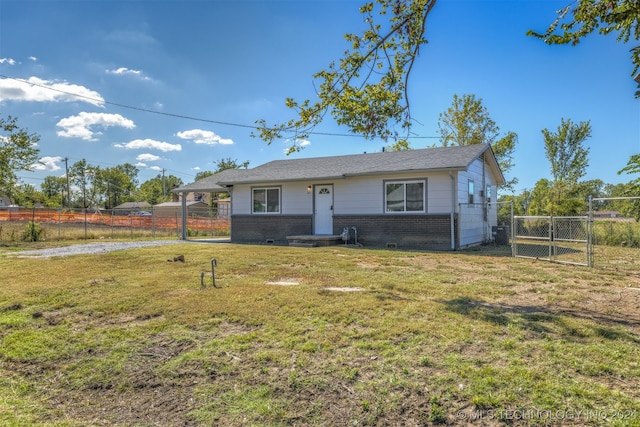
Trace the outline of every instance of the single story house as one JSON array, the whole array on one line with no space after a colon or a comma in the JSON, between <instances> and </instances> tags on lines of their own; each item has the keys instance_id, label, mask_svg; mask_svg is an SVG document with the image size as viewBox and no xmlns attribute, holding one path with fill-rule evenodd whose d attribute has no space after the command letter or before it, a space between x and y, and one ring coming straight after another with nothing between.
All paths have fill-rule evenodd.
<instances>
[{"instance_id":1,"label":"single story house","mask_svg":"<svg viewBox=\"0 0 640 427\"><path fill-rule=\"evenodd\" d=\"M164 202L153 206L153 215L159 217L182 217L182 202ZM206 203L199 201L186 201L186 216L209 216L210 207Z\"/></svg>"},{"instance_id":2,"label":"single story house","mask_svg":"<svg viewBox=\"0 0 640 427\"><path fill-rule=\"evenodd\" d=\"M143 201L134 201L132 202L125 202L114 207L113 209L116 214L125 215L131 214L140 211L146 211L151 209L152 207L150 203Z\"/></svg>"},{"instance_id":3,"label":"single story house","mask_svg":"<svg viewBox=\"0 0 640 427\"><path fill-rule=\"evenodd\" d=\"M497 186L506 182L489 144L469 145L313 158L277 160L251 169L233 169L223 171L199 181L173 190L178 193L193 191L219 192L224 191L231 193L231 241L237 243L263 243L286 244L300 236L335 237L373 247L452 250L484 243L492 239L492 228L497 226L497 206L488 202L495 201Z\"/></svg>"}]
</instances>

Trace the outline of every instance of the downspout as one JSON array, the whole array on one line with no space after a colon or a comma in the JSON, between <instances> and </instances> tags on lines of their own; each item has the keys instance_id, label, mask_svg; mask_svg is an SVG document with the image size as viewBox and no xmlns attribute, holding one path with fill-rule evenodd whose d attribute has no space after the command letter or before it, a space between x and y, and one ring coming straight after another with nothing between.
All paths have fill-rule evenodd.
<instances>
[{"instance_id":1,"label":"downspout","mask_svg":"<svg viewBox=\"0 0 640 427\"><path fill-rule=\"evenodd\" d=\"M181 240L187 240L187 236L188 232L187 227L187 213L186 202L187 194L186 192L182 192L181 204L182 218L182 223Z\"/></svg>"},{"instance_id":2,"label":"downspout","mask_svg":"<svg viewBox=\"0 0 640 427\"><path fill-rule=\"evenodd\" d=\"M489 228L489 206L487 202L486 187L486 151L482 155L482 195L483 193L482 207L484 210L483 214L483 218L484 232L483 239L485 242L489 240L490 231Z\"/></svg>"},{"instance_id":3,"label":"downspout","mask_svg":"<svg viewBox=\"0 0 640 427\"><path fill-rule=\"evenodd\" d=\"M450 217L450 230L451 246L451 250L456 250L455 239L455 228L454 230L455 222L454 218L456 202L455 197L456 192L455 191L455 179L451 171L449 171L449 176L451 179L451 201L452 201Z\"/></svg>"}]
</instances>

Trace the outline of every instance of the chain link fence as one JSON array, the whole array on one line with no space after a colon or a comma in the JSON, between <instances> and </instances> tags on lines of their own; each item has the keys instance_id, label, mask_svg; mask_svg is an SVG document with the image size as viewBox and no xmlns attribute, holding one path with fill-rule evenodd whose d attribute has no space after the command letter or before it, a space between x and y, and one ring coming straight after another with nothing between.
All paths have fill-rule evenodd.
<instances>
[{"instance_id":1,"label":"chain link fence","mask_svg":"<svg viewBox=\"0 0 640 427\"><path fill-rule=\"evenodd\" d=\"M182 234L182 217L181 210L176 209L172 211L151 208L146 211L137 210L133 211L109 210L27 208L5 207L0 209L0 243L4 244L25 241L92 239L102 239L107 238L118 239L179 238ZM187 235L195 237L229 236L229 218L211 211L194 213L187 216Z\"/></svg>"},{"instance_id":2,"label":"chain link fence","mask_svg":"<svg viewBox=\"0 0 640 427\"><path fill-rule=\"evenodd\" d=\"M532 258L568 264L587 265L591 264L589 237L589 217L579 217L524 216L514 216L513 221L514 230L512 243L514 256L526 258Z\"/></svg>"},{"instance_id":3,"label":"chain link fence","mask_svg":"<svg viewBox=\"0 0 640 427\"><path fill-rule=\"evenodd\" d=\"M640 268L640 197L618 197L614 198L594 198L589 200L589 210L587 215L578 217L551 217L513 216L512 248L514 256L539 259L572 264L585 265L601 269L609 269L622 270L636 273Z\"/></svg>"},{"instance_id":4,"label":"chain link fence","mask_svg":"<svg viewBox=\"0 0 640 427\"><path fill-rule=\"evenodd\" d=\"M617 197L613 198L594 198L590 200L591 235L593 266L597 268L636 271L640 270L640 222L640 197Z\"/></svg>"}]
</instances>

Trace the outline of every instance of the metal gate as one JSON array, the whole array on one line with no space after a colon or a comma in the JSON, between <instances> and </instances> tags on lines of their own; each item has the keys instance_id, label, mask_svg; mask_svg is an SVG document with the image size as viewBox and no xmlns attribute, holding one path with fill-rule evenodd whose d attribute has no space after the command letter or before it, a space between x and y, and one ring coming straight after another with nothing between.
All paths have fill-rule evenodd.
<instances>
[{"instance_id":1,"label":"metal gate","mask_svg":"<svg viewBox=\"0 0 640 427\"><path fill-rule=\"evenodd\" d=\"M592 254L590 240L590 224L588 216L570 217L530 216L513 216L513 255L517 257L531 258L561 263L591 266L592 262Z\"/></svg>"}]
</instances>

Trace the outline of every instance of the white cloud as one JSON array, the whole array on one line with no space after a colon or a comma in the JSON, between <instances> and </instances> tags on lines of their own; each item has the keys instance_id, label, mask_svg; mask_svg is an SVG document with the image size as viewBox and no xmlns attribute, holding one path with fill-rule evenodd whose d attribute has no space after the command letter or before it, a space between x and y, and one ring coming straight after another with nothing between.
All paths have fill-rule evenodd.
<instances>
[{"instance_id":1,"label":"white cloud","mask_svg":"<svg viewBox=\"0 0 640 427\"><path fill-rule=\"evenodd\" d=\"M153 166L148 168L151 170L157 171L161 171L164 169L158 166Z\"/></svg>"},{"instance_id":2,"label":"white cloud","mask_svg":"<svg viewBox=\"0 0 640 427\"><path fill-rule=\"evenodd\" d=\"M139 162L134 165L135 166L141 168L147 168L148 165L147 164L142 162Z\"/></svg>"},{"instance_id":3,"label":"white cloud","mask_svg":"<svg viewBox=\"0 0 640 427\"><path fill-rule=\"evenodd\" d=\"M29 56L28 59L35 62L38 60L37 57L33 56Z\"/></svg>"},{"instance_id":4,"label":"white cloud","mask_svg":"<svg viewBox=\"0 0 640 427\"><path fill-rule=\"evenodd\" d=\"M137 139L124 144L117 144L116 147L127 149L155 149L163 152L178 151L182 151L182 146L179 144L172 144L165 142L158 141L150 139Z\"/></svg>"},{"instance_id":5,"label":"white cloud","mask_svg":"<svg viewBox=\"0 0 640 427\"><path fill-rule=\"evenodd\" d=\"M107 73L112 74L122 75L127 74L140 75L142 71L136 70L132 70L125 67L121 67L115 70L107 70Z\"/></svg>"},{"instance_id":6,"label":"white cloud","mask_svg":"<svg viewBox=\"0 0 640 427\"><path fill-rule=\"evenodd\" d=\"M31 165L31 170L42 171L54 171L59 170L62 168L57 164L65 159L59 156L50 157L49 155L44 157L40 158L38 163Z\"/></svg>"},{"instance_id":7,"label":"white cloud","mask_svg":"<svg viewBox=\"0 0 640 427\"><path fill-rule=\"evenodd\" d=\"M16 65L16 61L14 59L10 58L0 58L0 64Z\"/></svg>"},{"instance_id":8,"label":"white cloud","mask_svg":"<svg viewBox=\"0 0 640 427\"><path fill-rule=\"evenodd\" d=\"M217 135L213 132L199 129L194 129L176 133L176 136L182 139L194 141L197 144L203 144L212 145L219 144L228 145L234 143L232 139L225 139Z\"/></svg>"},{"instance_id":9,"label":"white cloud","mask_svg":"<svg viewBox=\"0 0 640 427\"><path fill-rule=\"evenodd\" d=\"M97 106L103 106L105 102L100 94L83 86L72 84L65 82L55 82L41 79L37 77L31 77L27 80L21 80L10 78L0 79L0 102L9 100L16 101L45 102L77 102L82 101Z\"/></svg>"},{"instance_id":10,"label":"white cloud","mask_svg":"<svg viewBox=\"0 0 640 427\"><path fill-rule=\"evenodd\" d=\"M94 126L100 126L104 128L116 126L131 129L135 127L134 122L118 114L96 113L81 112L77 115L68 117L60 120L56 125L64 129L57 132L57 135L63 137L74 137L89 141L93 141L97 140L93 135L102 133L95 132L89 127Z\"/></svg>"},{"instance_id":11,"label":"white cloud","mask_svg":"<svg viewBox=\"0 0 640 427\"><path fill-rule=\"evenodd\" d=\"M139 70L135 70L124 67L120 67L120 68L113 70L106 70L107 75L108 74L119 75L129 75L141 78L143 80L151 80L149 77L143 76L143 72Z\"/></svg>"},{"instance_id":12,"label":"white cloud","mask_svg":"<svg viewBox=\"0 0 640 427\"><path fill-rule=\"evenodd\" d=\"M161 159L161 157L150 153L143 153L145 154L141 154L136 157L136 160L143 162L147 162L156 161Z\"/></svg>"}]
</instances>

